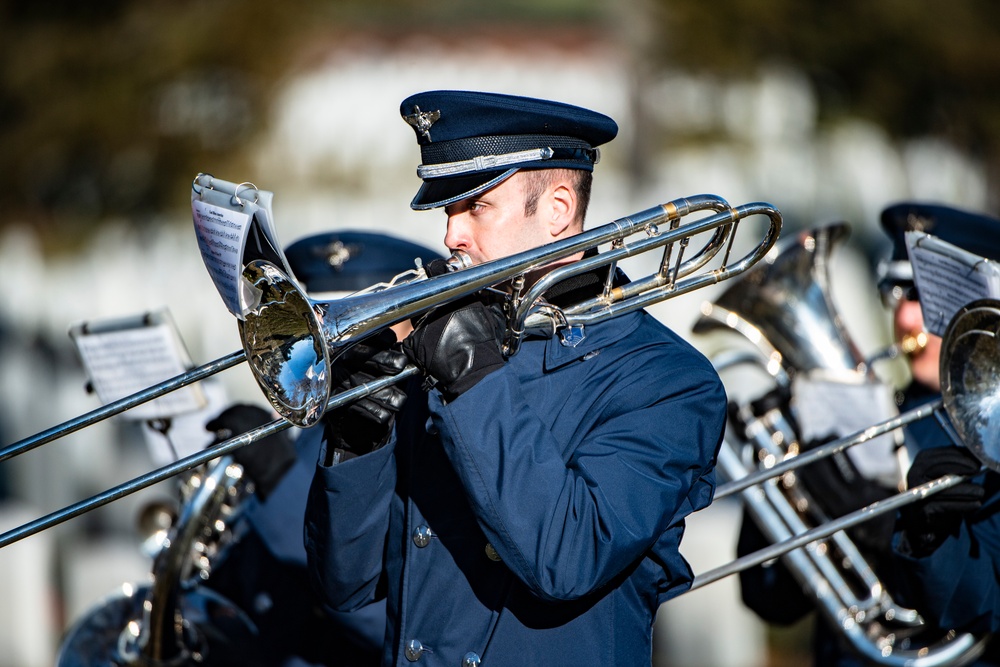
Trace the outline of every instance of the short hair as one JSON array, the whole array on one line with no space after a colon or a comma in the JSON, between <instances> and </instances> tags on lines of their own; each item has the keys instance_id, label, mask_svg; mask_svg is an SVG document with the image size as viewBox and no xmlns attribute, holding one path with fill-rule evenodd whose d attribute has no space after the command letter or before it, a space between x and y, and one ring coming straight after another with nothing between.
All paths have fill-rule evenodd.
<instances>
[{"instance_id":1,"label":"short hair","mask_svg":"<svg viewBox=\"0 0 1000 667\"><path fill-rule=\"evenodd\" d=\"M582 225L585 218L590 198L593 179L593 175L590 171L574 169L526 169L521 171L524 175L524 187L525 191L524 210L526 217L536 214L539 199L546 189L558 178L565 178L570 179L577 196L577 203L576 220Z\"/></svg>"}]
</instances>

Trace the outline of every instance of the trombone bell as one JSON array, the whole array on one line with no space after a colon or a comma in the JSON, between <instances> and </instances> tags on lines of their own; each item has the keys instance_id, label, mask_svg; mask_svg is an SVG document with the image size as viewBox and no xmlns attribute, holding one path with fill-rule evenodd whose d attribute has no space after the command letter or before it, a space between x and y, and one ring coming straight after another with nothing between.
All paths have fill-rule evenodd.
<instances>
[{"instance_id":1,"label":"trombone bell","mask_svg":"<svg viewBox=\"0 0 1000 667\"><path fill-rule=\"evenodd\" d=\"M944 406L949 419L964 445L974 453L981 463L995 471L1000 473L1000 383L996 382L1000 373L1000 302L989 298L969 303L953 317L942 339L940 370Z\"/></svg>"},{"instance_id":2,"label":"trombone bell","mask_svg":"<svg viewBox=\"0 0 1000 667\"><path fill-rule=\"evenodd\" d=\"M317 313L301 290L274 265L257 259L245 267L243 277L255 292L257 305L239 324L240 334L250 367L274 408L284 417L296 425L310 426L316 423L324 412L331 388L329 349L317 335L322 329Z\"/></svg>"}]
</instances>

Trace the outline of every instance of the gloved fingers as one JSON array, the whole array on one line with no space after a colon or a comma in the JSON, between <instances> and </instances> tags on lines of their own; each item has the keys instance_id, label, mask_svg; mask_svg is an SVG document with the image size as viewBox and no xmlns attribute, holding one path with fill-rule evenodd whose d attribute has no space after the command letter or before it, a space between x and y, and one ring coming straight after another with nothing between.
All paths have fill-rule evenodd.
<instances>
[{"instance_id":1,"label":"gloved fingers","mask_svg":"<svg viewBox=\"0 0 1000 667\"><path fill-rule=\"evenodd\" d=\"M415 320L414 327L418 329L429 327L431 323L443 321L456 312L468 310L481 311L488 309L500 315L502 322L503 314L502 304L494 293L489 291L480 291L456 300L443 304L431 309Z\"/></svg>"},{"instance_id":2,"label":"gloved fingers","mask_svg":"<svg viewBox=\"0 0 1000 667\"><path fill-rule=\"evenodd\" d=\"M255 482L258 494L263 500L277 484L287 470L294 464L296 456L294 445L286 432L279 432L235 450L232 455L235 461L243 466L246 476ZM215 437L210 446L218 444L232 437L246 432L273 420L273 415L268 411L253 405L237 404L228 408L206 424L206 429L215 433Z\"/></svg>"},{"instance_id":3,"label":"gloved fingers","mask_svg":"<svg viewBox=\"0 0 1000 667\"><path fill-rule=\"evenodd\" d=\"M401 410L406 401L407 397L406 393L397 387L391 386L377 391L365 397L358 400L347 406L349 410L353 407L360 405L364 405L366 411L372 412L374 408L381 410L390 411L394 413ZM372 409L366 406L374 406Z\"/></svg>"},{"instance_id":4,"label":"gloved fingers","mask_svg":"<svg viewBox=\"0 0 1000 667\"><path fill-rule=\"evenodd\" d=\"M970 482L965 482L944 490L928 498L927 502L942 505L946 503L973 503L980 504L985 494L984 488L977 484Z\"/></svg>"},{"instance_id":5,"label":"gloved fingers","mask_svg":"<svg viewBox=\"0 0 1000 667\"><path fill-rule=\"evenodd\" d=\"M348 419L363 420L375 423L384 426L388 426L393 420L396 410L388 408L381 404L374 401L362 400L351 405L348 409Z\"/></svg>"},{"instance_id":6,"label":"gloved fingers","mask_svg":"<svg viewBox=\"0 0 1000 667\"><path fill-rule=\"evenodd\" d=\"M429 277L433 277L449 273L451 269L448 263L445 259L434 259L424 265L426 273Z\"/></svg>"},{"instance_id":7,"label":"gloved fingers","mask_svg":"<svg viewBox=\"0 0 1000 667\"><path fill-rule=\"evenodd\" d=\"M215 437L210 446L218 444L234 436L239 435L271 421L273 417L271 413L258 406L246 404L235 404L226 409L217 416L205 424L205 430L215 433Z\"/></svg>"},{"instance_id":8,"label":"gloved fingers","mask_svg":"<svg viewBox=\"0 0 1000 667\"><path fill-rule=\"evenodd\" d=\"M390 329L385 329L355 344L346 350L337 358L335 365L350 373L363 370L375 375L398 374L406 364L406 358L399 349L393 347L397 342L395 333Z\"/></svg>"},{"instance_id":9,"label":"gloved fingers","mask_svg":"<svg viewBox=\"0 0 1000 667\"><path fill-rule=\"evenodd\" d=\"M384 424L388 423L394 413L398 412L405 403L407 396L403 390L396 386L390 385L333 412L347 414ZM359 371L345 379L340 386L341 391L360 386L377 378L364 372Z\"/></svg>"},{"instance_id":10,"label":"gloved fingers","mask_svg":"<svg viewBox=\"0 0 1000 667\"><path fill-rule=\"evenodd\" d=\"M946 474L969 475L974 475L981 469L981 462L967 449L955 446L949 446L921 450L915 457L907 474L907 483L911 488L940 477Z\"/></svg>"},{"instance_id":11,"label":"gloved fingers","mask_svg":"<svg viewBox=\"0 0 1000 667\"><path fill-rule=\"evenodd\" d=\"M951 532L961 521L964 516L972 514L980 509L985 492L983 486L970 482L966 482L936 493L917 503L901 508L900 512L903 525L920 532Z\"/></svg>"}]
</instances>

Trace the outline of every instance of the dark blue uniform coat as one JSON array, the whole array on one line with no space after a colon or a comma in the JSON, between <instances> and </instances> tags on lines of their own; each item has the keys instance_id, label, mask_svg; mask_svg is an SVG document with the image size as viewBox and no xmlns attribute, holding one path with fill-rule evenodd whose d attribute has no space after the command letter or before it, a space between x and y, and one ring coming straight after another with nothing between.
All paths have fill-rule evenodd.
<instances>
[{"instance_id":1,"label":"dark blue uniform coat","mask_svg":"<svg viewBox=\"0 0 1000 667\"><path fill-rule=\"evenodd\" d=\"M651 661L651 628L658 605L689 587L693 573L678 551L686 515L708 505L714 491L714 464L724 427L726 396L716 372L701 353L642 311L587 327L587 337L576 348L563 346L558 339L528 338L510 362L446 406L437 391L412 393L387 447L332 467L319 466L311 489L306 519L306 544L311 573L330 607L349 611L386 596L388 613L383 664L461 665L480 657L483 665L640 665Z\"/></svg>"}]
</instances>

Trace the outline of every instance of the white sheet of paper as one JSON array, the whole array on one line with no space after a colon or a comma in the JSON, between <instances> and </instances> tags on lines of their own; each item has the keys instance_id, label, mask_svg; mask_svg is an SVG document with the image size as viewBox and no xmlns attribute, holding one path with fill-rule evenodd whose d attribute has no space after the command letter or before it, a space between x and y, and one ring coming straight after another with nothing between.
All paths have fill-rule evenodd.
<instances>
[{"instance_id":1,"label":"white sheet of paper","mask_svg":"<svg viewBox=\"0 0 1000 667\"><path fill-rule=\"evenodd\" d=\"M797 418L801 427L803 440L807 441L832 435L839 438L854 434L877 423L898 415L891 388L884 384L870 381L846 382L800 374L794 379L793 392ZM896 438L890 433L848 449L846 453L864 477L895 486L899 478L898 462L895 456Z\"/></svg>"},{"instance_id":2,"label":"white sheet of paper","mask_svg":"<svg viewBox=\"0 0 1000 667\"><path fill-rule=\"evenodd\" d=\"M914 271L914 279L919 295L925 330L931 334L942 336L954 315L964 306L978 299L1000 297L1000 269L995 263L924 232L907 232L905 236L909 255Z\"/></svg>"},{"instance_id":3,"label":"white sheet of paper","mask_svg":"<svg viewBox=\"0 0 1000 667\"><path fill-rule=\"evenodd\" d=\"M92 333L84 333L74 336L83 363L99 399L106 404L130 395L181 374L186 371L178 341L172 327L166 323ZM195 387L187 386L122 413L124 418L135 420L159 419L200 409L204 404L204 398Z\"/></svg>"},{"instance_id":4,"label":"white sheet of paper","mask_svg":"<svg viewBox=\"0 0 1000 667\"><path fill-rule=\"evenodd\" d=\"M241 211L214 205L198 198L192 198L192 213L197 240L205 265L228 310L236 316L242 318L245 311L240 297L242 277L242 256L251 219L251 215Z\"/></svg>"}]
</instances>

